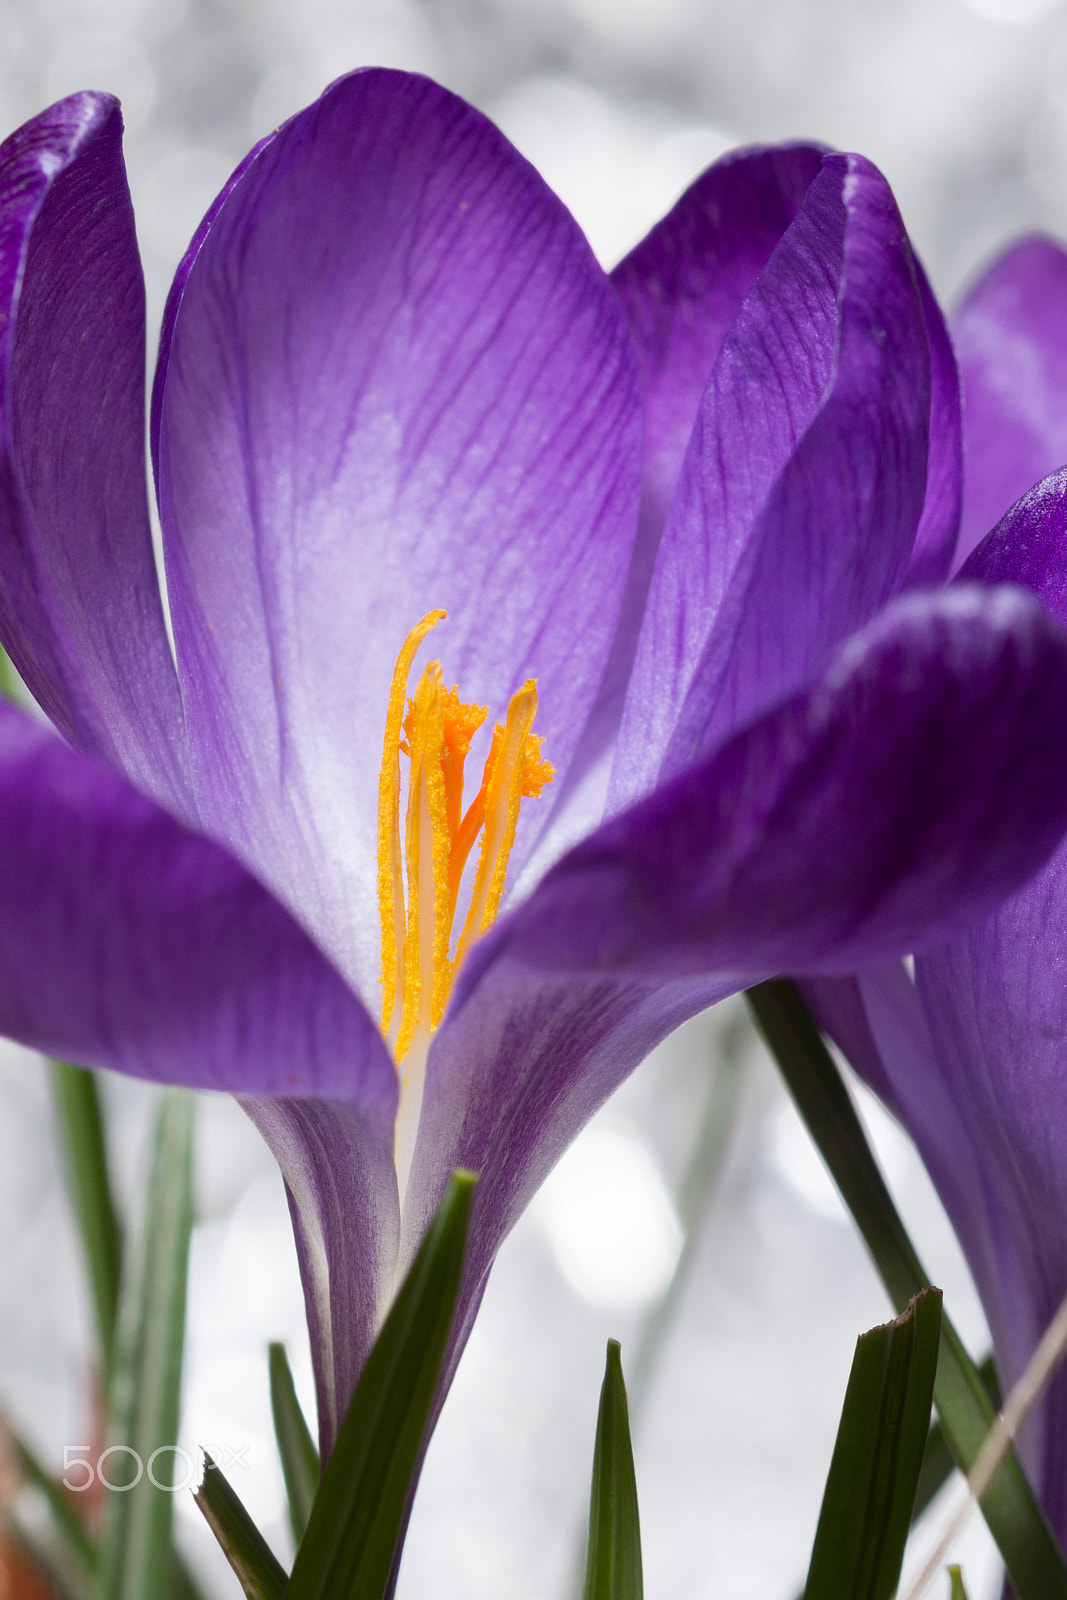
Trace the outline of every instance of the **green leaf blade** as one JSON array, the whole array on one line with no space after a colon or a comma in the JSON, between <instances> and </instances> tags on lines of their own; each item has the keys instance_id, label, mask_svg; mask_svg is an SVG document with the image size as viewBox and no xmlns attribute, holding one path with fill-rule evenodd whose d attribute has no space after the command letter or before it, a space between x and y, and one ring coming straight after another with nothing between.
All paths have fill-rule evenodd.
<instances>
[{"instance_id":1,"label":"green leaf blade","mask_svg":"<svg viewBox=\"0 0 1067 1600\"><path fill-rule=\"evenodd\" d=\"M83 1577L90 1575L95 1567L96 1552L85 1522L76 1508L75 1499L46 1469L30 1446L7 1422L1 1425L13 1453L16 1466L23 1482L41 1495L47 1507L51 1523L60 1540L65 1556Z\"/></svg>"},{"instance_id":2,"label":"green leaf blade","mask_svg":"<svg viewBox=\"0 0 1067 1600\"><path fill-rule=\"evenodd\" d=\"M188 1263L193 1214L192 1185L193 1098L186 1090L169 1089L161 1096L141 1227L127 1254L121 1293L109 1421L108 1493L97 1575L96 1600L157 1600L166 1593L172 1570L171 1538L175 1469L181 1458L175 1453L178 1431Z\"/></svg>"},{"instance_id":3,"label":"green leaf blade","mask_svg":"<svg viewBox=\"0 0 1067 1600\"><path fill-rule=\"evenodd\" d=\"M325 1471L293 1569L285 1600L381 1600L388 1587L458 1297L476 1177L456 1171L366 1363Z\"/></svg>"},{"instance_id":4,"label":"green leaf blade","mask_svg":"<svg viewBox=\"0 0 1067 1600\"><path fill-rule=\"evenodd\" d=\"M913 1521L918 1520L958 1467L949 1446L940 1420L935 1418L930 1429L916 1494ZM999 1412L1002 1401L993 1358L990 1353L977 1369L992 1409Z\"/></svg>"},{"instance_id":5,"label":"green leaf blade","mask_svg":"<svg viewBox=\"0 0 1067 1600\"><path fill-rule=\"evenodd\" d=\"M598 1415L591 1490L588 1548L583 1600L643 1600L643 1576L637 1489L630 1434L627 1397L618 1342L609 1339Z\"/></svg>"},{"instance_id":6,"label":"green leaf blade","mask_svg":"<svg viewBox=\"0 0 1067 1600\"><path fill-rule=\"evenodd\" d=\"M206 1453L204 1478L194 1497L195 1503L205 1518L240 1582L248 1600L281 1600L286 1591L287 1575L225 1476Z\"/></svg>"},{"instance_id":7,"label":"green leaf blade","mask_svg":"<svg viewBox=\"0 0 1067 1600\"><path fill-rule=\"evenodd\" d=\"M320 1480L320 1462L317 1448L300 1406L284 1346L279 1343L269 1345L269 1367L272 1414L284 1481L294 1543L298 1547L304 1535Z\"/></svg>"},{"instance_id":8,"label":"green leaf blade","mask_svg":"<svg viewBox=\"0 0 1067 1600\"><path fill-rule=\"evenodd\" d=\"M101 1373L106 1387L112 1371L122 1255L122 1240L109 1172L102 1107L94 1073L53 1060L50 1067L58 1128L73 1207L78 1225L96 1322Z\"/></svg>"},{"instance_id":9,"label":"green leaf blade","mask_svg":"<svg viewBox=\"0 0 1067 1600\"><path fill-rule=\"evenodd\" d=\"M771 980L745 992L750 1007L798 1109L862 1235L895 1309L902 1312L910 1299L930 1283L883 1180L846 1087L796 986L787 980ZM1067 1600L1067 1560L1013 1451L1008 1452L979 1505L1003 1559L1019 1600ZM968 1473L995 1416L980 1374L947 1316L943 1316L934 1398L943 1431L957 1464Z\"/></svg>"},{"instance_id":10,"label":"green leaf blade","mask_svg":"<svg viewBox=\"0 0 1067 1600\"><path fill-rule=\"evenodd\" d=\"M950 1600L968 1600L968 1595L963 1579L961 1567L957 1564L948 1565L947 1571L950 1581Z\"/></svg>"},{"instance_id":11,"label":"green leaf blade","mask_svg":"<svg viewBox=\"0 0 1067 1600\"><path fill-rule=\"evenodd\" d=\"M929 1289L916 1296L902 1316L859 1337L823 1500L803 1600L891 1600L899 1580L928 1433L942 1319L940 1291Z\"/></svg>"}]
</instances>

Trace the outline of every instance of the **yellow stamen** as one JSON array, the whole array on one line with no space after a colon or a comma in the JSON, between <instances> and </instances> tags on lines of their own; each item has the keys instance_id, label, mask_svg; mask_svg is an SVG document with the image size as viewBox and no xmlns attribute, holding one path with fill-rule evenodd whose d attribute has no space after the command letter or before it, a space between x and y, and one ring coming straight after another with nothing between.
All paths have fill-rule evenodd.
<instances>
[{"instance_id":1,"label":"yellow stamen","mask_svg":"<svg viewBox=\"0 0 1067 1600\"><path fill-rule=\"evenodd\" d=\"M444 610L435 610L426 614L409 634L398 655L391 684L387 710L379 788L378 813L378 892L381 933L382 983L383 988L382 1029L388 1036L404 961L404 936L405 920L399 820L401 736L407 680L415 655L422 640L447 614Z\"/></svg>"},{"instance_id":2,"label":"yellow stamen","mask_svg":"<svg viewBox=\"0 0 1067 1600\"><path fill-rule=\"evenodd\" d=\"M531 738L530 730L537 708L536 681L529 680L512 696L503 728L497 723L480 796L484 795L484 826L481 849L468 912L457 948L455 967L459 966L474 939L486 931L496 917L505 882L508 860L517 828L520 806L526 787L528 747ZM531 778L537 793L554 773L549 764L538 761L540 741L532 754Z\"/></svg>"},{"instance_id":3,"label":"yellow stamen","mask_svg":"<svg viewBox=\"0 0 1067 1600\"><path fill-rule=\"evenodd\" d=\"M407 1054L418 1027L430 1028L438 968L446 961L450 923L447 919L449 838L446 785L443 769L445 746L441 665L435 661L428 664L418 682L405 723L410 764L406 837L407 917L404 944L404 991L403 1012L395 1049L398 1062Z\"/></svg>"},{"instance_id":4,"label":"yellow stamen","mask_svg":"<svg viewBox=\"0 0 1067 1600\"><path fill-rule=\"evenodd\" d=\"M504 725L496 724L478 793L464 814L462 803L464 766L473 736L485 721L488 709L460 701L458 687L445 688L439 662L427 664L404 711L407 681L419 644L446 614L439 610L428 613L406 639L394 670L387 712L378 804L378 887L382 942L382 1028L401 1064L418 1038L428 1039L444 1013L454 975L472 941L491 925L499 909L523 796L537 797L555 773L541 756L542 739L530 732L537 706L536 682L531 679L512 697ZM482 843L463 931L453 960L449 948L465 867L479 833ZM403 853L400 828L401 752L410 759Z\"/></svg>"}]
</instances>

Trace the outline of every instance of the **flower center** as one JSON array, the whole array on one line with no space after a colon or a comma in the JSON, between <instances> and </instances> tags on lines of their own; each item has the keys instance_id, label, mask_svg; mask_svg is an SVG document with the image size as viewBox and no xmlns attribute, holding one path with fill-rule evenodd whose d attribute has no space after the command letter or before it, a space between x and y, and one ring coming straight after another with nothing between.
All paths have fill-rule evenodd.
<instances>
[{"instance_id":1,"label":"flower center","mask_svg":"<svg viewBox=\"0 0 1067 1600\"><path fill-rule=\"evenodd\" d=\"M464 763L473 737L487 717L487 708L461 702L458 687L445 688L440 662L427 663L410 698L405 691L418 645L447 613L435 609L411 630L398 655L389 695L378 798L378 890L381 927L382 1029L399 1066L417 1039L425 1043L443 1015L453 979L471 943L493 923L500 904L523 797L538 797L555 772L540 754L542 739L530 731L537 708L536 680L528 680L511 698L504 723L495 725L478 792L463 810ZM479 835L481 846L462 929L452 952L452 932L464 869ZM409 759L405 827L401 836L401 754Z\"/></svg>"}]
</instances>

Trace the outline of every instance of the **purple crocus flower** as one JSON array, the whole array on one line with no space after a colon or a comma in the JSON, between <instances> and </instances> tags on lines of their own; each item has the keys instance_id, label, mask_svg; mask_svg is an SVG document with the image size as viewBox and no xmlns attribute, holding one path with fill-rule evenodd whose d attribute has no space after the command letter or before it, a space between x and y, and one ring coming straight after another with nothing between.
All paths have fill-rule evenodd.
<instances>
[{"instance_id":1,"label":"purple crocus flower","mask_svg":"<svg viewBox=\"0 0 1067 1600\"><path fill-rule=\"evenodd\" d=\"M424 78L370 70L345 79L252 151L210 211L179 269L165 315L150 424L176 662L168 647L150 540L143 466L143 298L114 101L79 94L25 125L0 150L0 315L3 319L0 635L60 736L12 707L0 711L0 1030L35 1047L160 1081L234 1091L272 1144L288 1185L304 1279L327 1450L385 1304L455 1164L482 1172L454 1362L501 1239L563 1148L622 1078L681 1020L752 979L783 970L848 971L966 927L1041 866L1067 823L1067 638L1032 599L1012 589L928 588L946 575L960 511L958 380L948 338L883 178L864 159L801 145L738 154L709 171L609 280L561 203L483 116ZM486 775L461 795L466 746ZM414 661L430 630L441 665ZM502 717L495 745L480 718L486 706Z\"/></svg>"},{"instance_id":2,"label":"purple crocus flower","mask_svg":"<svg viewBox=\"0 0 1067 1600\"><path fill-rule=\"evenodd\" d=\"M899 961L870 967L852 978L808 981L802 985L819 1020L914 1137L961 1240L988 1317L1002 1386L1017 1380L1067 1291L1067 850L1063 846L1035 879L967 934L919 953L912 978ZM1067 312L1067 252L1051 239L1034 236L1011 247L982 275L959 308L953 329L963 378L966 417L967 477L959 552L962 578L1021 585L1037 595L1060 622L1067 621ZM1023 1454L1059 1538L1067 1543L1067 1375L1060 1373L1023 1438Z\"/></svg>"}]
</instances>

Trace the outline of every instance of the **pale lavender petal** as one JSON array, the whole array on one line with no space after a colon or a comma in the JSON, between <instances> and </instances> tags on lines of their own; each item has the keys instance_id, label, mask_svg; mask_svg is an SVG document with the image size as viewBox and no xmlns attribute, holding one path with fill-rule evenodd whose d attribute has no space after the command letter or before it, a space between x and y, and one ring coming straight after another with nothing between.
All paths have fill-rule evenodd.
<instances>
[{"instance_id":1,"label":"pale lavender petal","mask_svg":"<svg viewBox=\"0 0 1067 1600\"><path fill-rule=\"evenodd\" d=\"M617 298L573 221L531 168L481 115L426 79L373 69L340 81L261 150L217 211L183 282L159 394L160 497L179 657L205 821L263 874L370 995L378 977L374 908L376 784L391 667L407 631L433 606L450 610L429 648L467 697L500 711L525 676L539 678L545 754L564 771L601 681L636 529L641 425L637 362ZM520 827L516 867L546 812L533 807Z\"/></svg>"},{"instance_id":2,"label":"pale lavender petal","mask_svg":"<svg viewBox=\"0 0 1067 1600\"><path fill-rule=\"evenodd\" d=\"M158 1081L261 1095L302 1094L343 1098L390 1148L397 1089L395 1071L375 1025L358 999L284 908L225 850L186 828L108 765L73 750L47 728L6 703L0 706L0 1033L40 1050Z\"/></svg>"},{"instance_id":3,"label":"pale lavender petal","mask_svg":"<svg viewBox=\"0 0 1067 1600\"><path fill-rule=\"evenodd\" d=\"M181 705L166 636L151 544L144 463L144 291L121 152L121 116L111 96L80 94L63 101L17 131L0 148L0 551L0 634L23 677L53 721L76 744L122 766L140 786L181 812L192 808Z\"/></svg>"},{"instance_id":4,"label":"pale lavender petal","mask_svg":"<svg viewBox=\"0 0 1067 1600\"><path fill-rule=\"evenodd\" d=\"M1045 475L1067 463L1067 252L1051 238L1034 236L1014 245L984 273L955 314L952 325L964 386L966 454L964 505L958 559L962 561L1019 497Z\"/></svg>"},{"instance_id":5,"label":"pale lavender petal","mask_svg":"<svg viewBox=\"0 0 1067 1600\"><path fill-rule=\"evenodd\" d=\"M465 1278L464 1302L476 1300L500 1243L545 1177L587 1120L657 1044L680 1023L736 989L738 981L706 977L666 983L615 975L548 974L513 959L505 943L487 941L472 954L472 966L431 1048L417 1148L404 1206L403 1259L411 1257L453 1168L458 1165L480 1172Z\"/></svg>"},{"instance_id":6,"label":"pale lavender petal","mask_svg":"<svg viewBox=\"0 0 1067 1600\"><path fill-rule=\"evenodd\" d=\"M1067 819L1067 636L1039 605L1017 589L959 586L905 596L846 646L823 681L751 724L707 760L611 821L569 853L495 935L536 966L683 976L711 971L845 972L965 928L1025 881L1055 849Z\"/></svg>"},{"instance_id":7,"label":"pale lavender petal","mask_svg":"<svg viewBox=\"0 0 1067 1600\"><path fill-rule=\"evenodd\" d=\"M745 721L813 678L845 636L870 619L902 582L922 511L926 485L930 398L930 363L923 307L907 237L885 180L859 156L828 156L802 207L748 296L720 351L701 409L657 562L621 733L614 788L617 800L639 793L664 771L676 771Z\"/></svg>"},{"instance_id":8,"label":"pale lavender petal","mask_svg":"<svg viewBox=\"0 0 1067 1600\"><path fill-rule=\"evenodd\" d=\"M394 1288L399 1238L399 1206L390 1125L388 1138L369 1126L352 1106L333 1100L243 1099L242 1104L271 1147L285 1178L301 1269L317 1389L320 1449L326 1459Z\"/></svg>"},{"instance_id":9,"label":"pale lavender petal","mask_svg":"<svg viewBox=\"0 0 1067 1600\"><path fill-rule=\"evenodd\" d=\"M438 1402L443 1402L499 1245L548 1172L596 1109L669 1031L737 987L740 980L704 979L675 983L537 973L480 945L471 959L480 974L437 1033L431 1051L415 1161L405 1198L399 1256L395 1172L347 1109L325 1101L244 1102L278 1159L288 1185L301 1262L317 1378L322 1446L328 1451L395 1283L411 1260L453 1169L459 1165L480 1173L462 1296Z\"/></svg>"}]
</instances>

